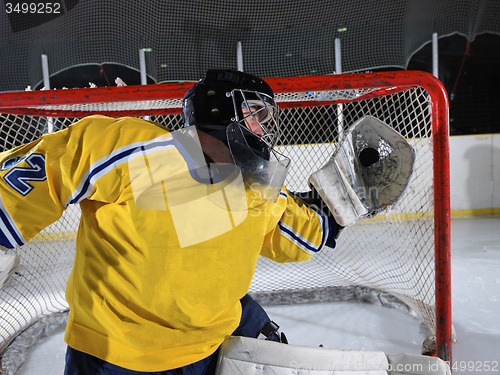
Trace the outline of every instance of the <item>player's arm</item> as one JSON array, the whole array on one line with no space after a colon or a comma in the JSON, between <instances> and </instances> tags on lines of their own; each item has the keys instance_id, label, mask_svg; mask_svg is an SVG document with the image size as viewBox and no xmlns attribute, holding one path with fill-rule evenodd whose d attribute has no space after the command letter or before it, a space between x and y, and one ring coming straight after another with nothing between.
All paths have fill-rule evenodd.
<instances>
[{"instance_id":1,"label":"player's arm","mask_svg":"<svg viewBox=\"0 0 500 375\"><path fill-rule=\"evenodd\" d=\"M278 262L289 262L306 260L323 249L324 246L335 247L335 240L340 228L328 210L322 210L321 199L313 201L309 199L304 195L282 191L281 197L286 196L286 201L284 210L276 226L267 234L261 254L262 255Z\"/></svg>"},{"instance_id":2,"label":"player's arm","mask_svg":"<svg viewBox=\"0 0 500 375\"><path fill-rule=\"evenodd\" d=\"M0 228L0 245L11 248L24 244L46 227L60 218L67 205L73 203L73 196L77 196L77 192L89 188L90 184L85 184L85 176L93 162L94 154L100 153L103 148L97 140L107 137L106 119L98 117L89 117L70 125L67 129L44 135L39 139L28 144L20 146L0 154L0 215L1 219Z\"/></svg>"},{"instance_id":3,"label":"player's arm","mask_svg":"<svg viewBox=\"0 0 500 375\"><path fill-rule=\"evenodd\" d=\"M327 229L322 237L323 239L322 246L327 246L333 249L336 245L336 241L341 232L344 228L343 226L339 225L329 207L315 189L313 187L310 191L304 192L289 192L294 198L299 200L308 207L308 209L314 212L320 217L325 218L322 220Z\"/></svg>"},{"instance_id":4,"label":"player's arm","mask_svg":"<svg viewBox=\"0 0 500 375\"><path fill-rule=\"evenodd\" d=\"M56 197L50 194L50 179L47 174L46 163L46 156L40 147L42 139L29 144L21 146L0 154L0 245L10 249L24 244L40 230L60 217L63 209Z\"/></svg>"},{"instance_id":5,"label":"player's arm","mask_svg":"<svg viewBox=\"0 0 500 375\"><path fill-rule=\"evenodd\" d=\"M116 183L96 189L96 183L111 171L126 167L128 158L138 147L134 142L142 138L147 139L151 133L143 134L148 125L133 119L118 120L99 116L93 116L81 120L64 130L45 135L41 139L0 154L0 245L11 248L24 244L48 225L59 219L68 204L75 204L86 198L113 202L120 190ZM124 127L132 127L132 131L124 132ZM117 172L121 177L124 173ZM124 184L129 182L120 180Z\"/></svg>"}]
</instances>

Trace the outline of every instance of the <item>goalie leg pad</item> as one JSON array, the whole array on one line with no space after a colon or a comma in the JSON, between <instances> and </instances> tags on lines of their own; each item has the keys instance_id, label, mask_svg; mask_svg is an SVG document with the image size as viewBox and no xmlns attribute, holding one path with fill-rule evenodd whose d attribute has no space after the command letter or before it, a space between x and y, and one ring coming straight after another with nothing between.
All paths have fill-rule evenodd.
<instances>
[{"instance_id":1,"label":"goalie leg pad","mask_svg":"<svg viewBox=\"0 0 500 375\"><path fill-rule=\"evenodd\" d=\"M0 290L5 285L10 278L15 272L20 263L20 257L15 254L5 253L0 253Z\"/></svg>"},{"instance_id":2,"label":"goalie leg pad","mask_svg":"<svg viewBox=\"0 0 500 375\"><path fill-rule=\"evenodd\" d=\"M215 375L244 375L271 374L277 375L304 374L329 375L333 374L357 375L361 374L370 375L451 375L449 367L444 361L438 358L411 354L388 354L378 351L343 350L290 345L284 345L274 342L233 336L226 339L222 345Z\"/></svg>"}]
</instances>

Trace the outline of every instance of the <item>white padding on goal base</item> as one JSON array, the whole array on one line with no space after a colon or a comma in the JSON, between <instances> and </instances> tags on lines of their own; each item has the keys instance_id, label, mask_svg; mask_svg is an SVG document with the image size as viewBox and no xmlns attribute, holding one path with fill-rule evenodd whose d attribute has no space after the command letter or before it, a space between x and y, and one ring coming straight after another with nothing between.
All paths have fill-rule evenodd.
<instances>
[{"instance_id":1,"label":"white padding on goal base","mask_svg":"<svg viewBox=\"0 0 500 375\"><path fill-rule=\"evenodd\" d=\"M289 345L243 337L233 336L227 338L221 348L216 374L221 375L320 375L440 375L451 375L448 365L439 358L410 354L389 354L379 351L364 351L331 349L320 347L312 347Z\"/></svg>"}]
</instances>

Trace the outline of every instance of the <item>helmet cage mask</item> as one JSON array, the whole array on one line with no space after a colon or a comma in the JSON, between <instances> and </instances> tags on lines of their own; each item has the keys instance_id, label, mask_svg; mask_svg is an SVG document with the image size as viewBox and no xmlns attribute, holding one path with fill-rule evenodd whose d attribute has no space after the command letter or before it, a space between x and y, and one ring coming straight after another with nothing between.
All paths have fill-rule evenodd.
<instances>
[{"instance_id":1,"label":"helmet cage mask","mask_svg":"<svg viewBox=\"0 0 500 375\"><path fill-rule=\"evenodd\" d=\"M273 98L269 95L265 93L250 90L240 89L235 89L225 94L232 98L235 116L233 121L237 123L245 129L249 130L259 138L267 147L271 152L277 143L279 138L279 109ZM257 132L246 124L250 121L259 127Z\"/></svg>"}]
</instances>

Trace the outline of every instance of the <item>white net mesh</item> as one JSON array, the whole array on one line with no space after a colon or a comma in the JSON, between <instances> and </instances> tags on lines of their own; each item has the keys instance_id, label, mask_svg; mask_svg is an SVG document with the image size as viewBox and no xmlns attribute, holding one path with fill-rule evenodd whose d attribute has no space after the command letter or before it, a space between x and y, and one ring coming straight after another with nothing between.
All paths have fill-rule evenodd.
<instances>
[{"instance_id":1,"label":"white net mesh","mask_svg":"<svg viewBox=\"0 0 500 375\"><path fill-rule=\"evenodd\" d=\"M415 171L407 193L401 201L384 214L350 227L341 235L335 249L325 251L308 261L295 264L278 264L263 258L259 260L256 272L250 289L251 293L284 293L288 291L309 291L333 287L359 286L377 289L394 295L413 309L434 334L436 325L435 316L434 238L432 116L428 92L418 87L358 101L361 95L373 93L377 88L362 90L321 91L277 94L277 100L281 105L280 119L282 128L279 150L293 161L286 183L289 191L308 191L307 179L311 172L322 166L333 152L339 134L363 115L372 115L392 126L411 142L417 154ZM60 220L47 228L25 246L14 250L22 259L20 268L0 292L0 339L2 347L18 333L41 317L67 309L64 294L67 279L71 270L79 213L78 206L66 211ZM93 111L145 108L170 108L179 106L180 100L134 103L100 103L92 105L49 106L53 109L73 110L75 115L69 118L55 116L48 118L7 114L0 115L0 128L3 150L37 139L50 126L57 130L66 127L78 118L78 110ZM181 115L150 116L173 131L181 126ZM286 108L286 102L315 103L319 98L323 101L321 105ZM324 101L331 98L353 100L340 104ZM148 116L148 110L144 110L143 116Z\"/></svg>"},{"instance_id":2,"label":"white net mesh","mask_svg":"<svg viewBox=\"0 0 500 375\"><path fill-rule=\"evenodd\" d=\"M345 129L357 119L370 114L395 127L414 147L417 154L416 169L405 198L385 214L350 227L340 237L336 248L322 253L308 261L307 268L302 264L277 265L261 257L251 288L252 292L287 290L292 288L307 289L355 285L368 287L388 292L405 302L419 314L434 334L434 273L433 164L431 124L431 115L426 92L420 89L415 89L388 96L344 104L340 112L338 106L312 107L282 111L283 122L291 126L285 130L285 139L294 145L283 146L280 151L291 158L292 165L286 186L291 190L300 191L308 190L307 179L310 173L325 164L335 147L335 143L329 143L337 137L339 121L338 114L342 114L342 128ZM316 128L321 123L321 129Z\"/></svg>"}]
</instances>

